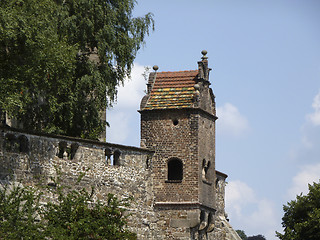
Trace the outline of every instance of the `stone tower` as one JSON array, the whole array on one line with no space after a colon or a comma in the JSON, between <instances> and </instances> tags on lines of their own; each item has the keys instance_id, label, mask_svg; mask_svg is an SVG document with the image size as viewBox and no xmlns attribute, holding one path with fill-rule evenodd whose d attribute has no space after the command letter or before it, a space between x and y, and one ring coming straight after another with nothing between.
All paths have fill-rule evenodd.
<instances>
[{"instance_id":1,"label":"stone tower","mask_svg":"<svg viewBox=\"0 0 320 240\"><path fill-rule=\"evenodd\" d=\"M216 208L215 191L216 172L215 167L215 124L216 118L215 97L210 87L208 61L206 56L207 52L202 50L203 58L198 63L198 69L193 71L157 72L157 66L153 67L156 72L150 73L147 88L147 93L142 100L140 108L141 120L141 146L155 151L152 166L152 170L155 198L154 207L166 223L167 239L182 239L190 235L213 232ZM180 231L180 235L170 235L174 231L178 234L176 229L185 229Z\"/></svg>"}]
</instances>

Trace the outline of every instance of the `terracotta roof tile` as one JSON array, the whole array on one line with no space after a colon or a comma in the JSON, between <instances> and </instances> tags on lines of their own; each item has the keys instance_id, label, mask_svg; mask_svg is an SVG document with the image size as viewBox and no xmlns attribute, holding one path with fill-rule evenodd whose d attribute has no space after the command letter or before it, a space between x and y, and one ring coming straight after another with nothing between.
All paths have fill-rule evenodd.
<instances>
[{"instance_id":1,"label":"terracotta roof tile","mask_svg":"<svg viewBox=\"0 0 320 240\"><path fill-rule=\"evenodd\" d=\"M192 71L165 72L158 72L149 98L147 103L144 109L148 110L155 109L181 108L193 107L193 102L195 91L194 86L197 81L198 73L197 69Z\"/></svg>"}]
</instances>

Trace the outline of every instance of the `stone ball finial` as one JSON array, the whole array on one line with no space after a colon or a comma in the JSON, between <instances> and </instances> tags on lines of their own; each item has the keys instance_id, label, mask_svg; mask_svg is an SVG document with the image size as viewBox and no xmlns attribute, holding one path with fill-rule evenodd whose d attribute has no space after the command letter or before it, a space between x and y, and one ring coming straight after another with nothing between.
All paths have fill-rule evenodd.
<instances>
[{"instance_id":1,"label":"stone ball finial","mask_svg":"<svg viewBox=\"0 0 320 240\"><path fill-rule=\"evenodd\" d=\"M202 55L206 55L207 53L207 51L206 50L202 50L201 54L202 52Z\"/></svg>"},{"instance_id":2,"label":"stone ball finial","mask_svg":"<svg viewBox=\"0 0 320 240\"><path fill-rule=\"evenodd\" d=\"M153 68L154 71L156 71L160 68L156 65L154 65Z\"/></svg>"},{"instance_id":3,"label":"stone ball finial","mask_svg":"<svg viewBox=\"0 0 320 240\"><path fill-rule=\"evenodd\" d=\"M207 55L206 57L207 51L206 50L202 50L201 53L203 55L202 59L204 60L208 58Z\"/></svg>"}]
</instances>

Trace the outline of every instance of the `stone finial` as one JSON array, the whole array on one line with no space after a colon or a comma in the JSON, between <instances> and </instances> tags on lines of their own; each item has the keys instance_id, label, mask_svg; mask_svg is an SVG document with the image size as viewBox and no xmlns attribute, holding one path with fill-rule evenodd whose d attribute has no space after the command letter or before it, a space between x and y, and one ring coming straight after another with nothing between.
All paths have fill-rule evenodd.
<instances>
[{"instance_id":1,"label":"stone finial","mask_svg":"<svg viewBox=\"0 0 320 240\"><path fill-rule=\"evenodd\" d=\"M199 80L201 80L209 82L209 71L211 70L208 66L208 57L206 56L207 52L208 51L204 50L201 52L203 56L201 59L203 60L198 62L199 76Z\"/></svg>"},{"instance_id":2,"label":"stone finial","mask_svg":"<svg viewBox=\"0 0 320 240\"><path fill-rule=\"evenodd\" d=\"M156 71L160 68L156 65L154 65L153 68L154 71Z\"/></svg>"},{"instance_id":3,"label":"stone finial","mask_svg":"<svg viewBox=\"0 0 320 240\"><path fill-rule=\"evenodd\" d=\"M201 54L203 55L202 60L205 60L209 58L206 56L207 52L206 50L202 50Z\"/></svg>"}]
</instances>

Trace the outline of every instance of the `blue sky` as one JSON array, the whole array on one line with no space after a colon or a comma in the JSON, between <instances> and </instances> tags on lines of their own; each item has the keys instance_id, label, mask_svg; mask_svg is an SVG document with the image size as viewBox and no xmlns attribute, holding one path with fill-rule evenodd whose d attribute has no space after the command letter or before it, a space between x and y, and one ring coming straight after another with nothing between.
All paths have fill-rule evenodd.
<instances>
[{"instance_id":1,"label":"blue sky","mask_svg":"<svg viewBox=\"0 0 320 240\"><path fill-rule=\"evenodd\" d=\"M307 184L320 179L320 13L320 0L242 0L202 0L198 1L184 0L159 1L151 0L139 0L134 12L134 16L140 16L148 12L153 12L155 21L155 30L146 40L146 45L138 52L131 78L125 82L125 87L120 87L117 104L107 112L107 119L111 125L107 130L107 141L129 145L140 146L140 117L137 111L145 89L145 81L142 75L145 66L159 65L159 71L195 70L203 49L208 51L209 65L212 69L210 79L216 98L218 118L216 128L216 169L229 175L226 196L226 207L231 223L235 229L242 229L249 235L263 234L269 240L276 239L274 231L281 231L282 205L302 192L307 193Z\"/></svg>"}]
</instances>

